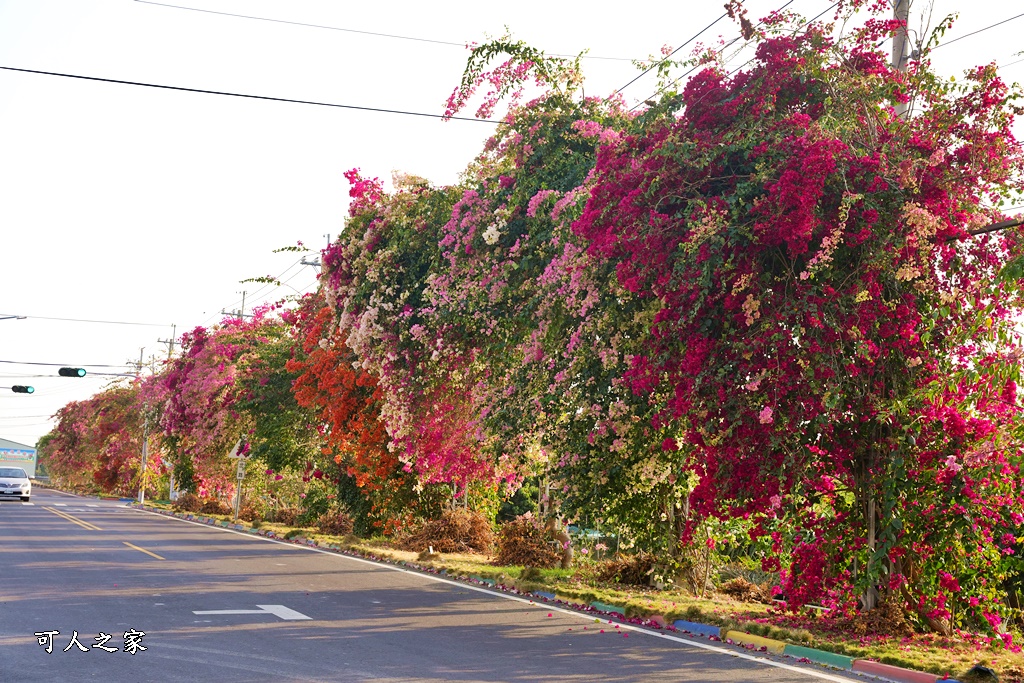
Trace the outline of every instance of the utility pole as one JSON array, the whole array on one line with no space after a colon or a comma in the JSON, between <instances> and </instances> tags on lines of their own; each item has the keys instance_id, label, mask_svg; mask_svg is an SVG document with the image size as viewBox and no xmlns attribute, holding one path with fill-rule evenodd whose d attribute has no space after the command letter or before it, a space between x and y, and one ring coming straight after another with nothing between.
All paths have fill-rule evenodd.
<instances>
[{"instance_id":1,"label":"utility pole","mask_svg":"<svg viewBox=\"0 0 1024 683\"><path fill-rule=\"evenodd\" d=\"M140 505L144 504L145 500L146 470L148 455L148 441L149 419L148 409L144 408L145 412L144 419L144 426L141 462L139 497L138 497Z\"/></svg>"},{"instance_id":2,"label":"utility pole","mask_svg":"<svg viewBox=\"0 0 1024 683\"><path fill-rule=\"evenodd\" d=\"M143 366L144 347L140 347L140 355L139 360L135 363L129 363L136 366L136 370L135 377L138 381L141 377L141 370Z\"/></svg>"},{"instance_id":3,"label":"utility pole","mask_svg":"<svg viewBox=\"0 0 1024 683\"><path fill-rule=\"evenodd\" d=\"M872 473L876 457L875 449L871 449L867 455L868 460L864 466L863 481L863 507L866 526L866 539L869 556L865 568L869 578L873 573L875 561L873 556L877 545L878 525L878 506L873 489ZM894 19L902 23L893 37L892 57L891 66L904 74L907 70L907 61L908 35L907 26L909 19L910 0L894 0ZM862 598L863 607L866 611L874 609L878 606L880 595L876 585L867 586ZM901 118L908 115L909 105L900 102L895 108L896 115Z\"/></svg>"},{"instance_id":4,"label":"utility pole","mask_svg":"<svg viewBox=\"0 0 1024 683\"><path fill-rule=\"evenodd\" d=\"M149 419L148 405L144 405L144 425L140 474L140 481L138 499L140 505L144 504L145 498L146 473L148 454L148 441ZM141 371L143 363L144 348L140 348L140 357L137 366L136 380L141 379Z\"/></svg>"},{"instance_id":5,"label":"utility pole","mask_svg":"<svg viewBox=\"0 0 1024 683\"><path fill-rule=\"evenodd\" d=\"M169 483L168 496L171 501L177 500L174 487L175 483L173 464L162 458L163 466L169 469ZM158 339L158 342L163 343L167 345L167 361L171 361L176 343L176 324L172 324L172 333L169 340ZM143 463L147 460L148 444L148 434L149 414L147 405L145 417L144 428Z\"/></svg>"},{"instance_id":6,"label":"utility pole","mask_svg":"<svg viewBox=\"0 0 1024 683\"><path fill-rule=\"evenodd\" d=\"M238 292L238 293L242 294L241 308L242 309L228 312L223 309L221 311L221 315L233 315L238 318L243 320L248 317L252 317L252 314L245 314L244 310L245 308L245 301L247 293L246 291Z\"/></svg>"},{"instance_id":7,"label":"utility pole","mask_svg":"<svg viewBox=\"0 0 1024 683\"><path fill-rule=\"evenodd\" d=\"M898 29L893 38L892 59L892 67L904 73L907 69L908 53L908 45L909 41L907 27L909 20L909 10L911 0L894 0L894 19L902 22L902 27ZM895 108L897 116L901 117L905 116L909 108L907 103L899 103Z\"/></svg>"},{"instance_id":8,"label":"utility pole","mask_svg":"<svg viewBox=\"0 0 1024 683\"><path fill-rule=\"evenodd\" d=\"M322 260L318 258L319 259L311 260L304 257L299 261L303 265L316 267L318 268L322 266ZM331 242L331 234L325 234L324 236L327 242L327 246L329 247Z\"/></svg>"},{"instance_id":9,"label":"utility pole","mask_svg":"<svg viewBox=\"0 0 1024 683\"><path fill-rule=\"evenodd\" d=\"M166 344L168 348L167 351L167 361L171 360L176 342L176 324L172 324L172 334L169 340L160 339L156 340L160 343Z\"/></svg>"}]
</instances>

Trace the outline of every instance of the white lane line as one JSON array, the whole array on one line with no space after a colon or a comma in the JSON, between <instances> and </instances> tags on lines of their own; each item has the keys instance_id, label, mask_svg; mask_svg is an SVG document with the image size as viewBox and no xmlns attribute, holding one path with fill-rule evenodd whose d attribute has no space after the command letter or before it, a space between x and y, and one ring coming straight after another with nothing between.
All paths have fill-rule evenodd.
<instances>
[{"instance_id":1,"label":"white lane line","mask_svg":"<svg viewBox=\"0 0 1024 683\"><path fill-rule=\"evenodd\" d=\"M65 507L68 505L65 503L55 503L52 505L56 506L60 506Z\"/></svg>"},{"instance_id":2,"label":"white lane line","mask_svg":"<svg viewBox=\"0 0 1024 683\"><path fill-rule=\"evenodd\" d=\"M90 507L95 508L100 507L96 504L86 504L87 507Z\"/></svg>"},{"instance_id":3,"label":"white lane line","mask_svg":"<svg viewBox=\"0 0 1024 683\"><path fill-rule=\"evenodd\" d=\"M497 592L476 586L396 566L389 565L313 547L296 545L285 541L250 534L231 529L212 527L202 523L168 516L146 510L141 511L149 514L213 530L232 533L251 540L272 543L298 551L305 550L364 564L417 577L423 580L449 585L486 594L490 596L531 605L543 610L556 611L589 622L594 620L595 616L513 595ZM723 655L789 671L795 673L836 683L852 683L863 679L838 676L824 672L792 665L720 646L710 644L623 623L619 630L626 630L682 644Z\"/></svg>"},{"instance_id":4,"label":"white lane line","mask_svg":"<svg viewBox=\"0 0 1024 683\"><path fill-rule=\"evenodd\" d=\"M29 506L34 506L35 504L36 503L28 502L22 502L22 505Z\"/></svg>"}]
</instances>

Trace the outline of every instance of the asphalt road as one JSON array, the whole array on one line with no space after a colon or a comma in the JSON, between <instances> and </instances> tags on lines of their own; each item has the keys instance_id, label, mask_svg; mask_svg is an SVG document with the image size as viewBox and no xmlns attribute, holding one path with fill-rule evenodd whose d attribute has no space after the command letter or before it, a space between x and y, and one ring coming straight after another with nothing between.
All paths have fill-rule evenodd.
<instances>
[{"instance_id":1,"label":"asphalt road","mask_svg":"<svg viewBox=\"0 0 1024 683\"><path fill-rule=\"evenodd\" d=\"M123 503L82 498L36 488L31 503L0 501L0 681L23 682L50 681L370 681L379 683L455 681L562 682L689 681L763 681L804 683L863 680L780 658L771 658L705 640L695 646L684 638L626 628L446 580L323 552L176 520L125 507Z\"/></svg>"}]
</instances>

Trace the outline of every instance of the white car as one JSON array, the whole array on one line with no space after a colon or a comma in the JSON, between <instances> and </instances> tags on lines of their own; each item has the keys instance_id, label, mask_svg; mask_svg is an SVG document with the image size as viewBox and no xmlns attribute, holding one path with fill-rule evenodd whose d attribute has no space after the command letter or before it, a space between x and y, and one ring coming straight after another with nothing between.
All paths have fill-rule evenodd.
<instances>
[{"instance_id":1,"label":"white car","mask_svg":"<svg viewBox=\"0 0 1024 683\"><path fill-rule=\"evenodd\" d=\"M7 496L19 496L22 501L29 501L31 493L31 483L25 470L18 467L10 467L0 466L0 498Z\"/></svg>"}]
</instances>

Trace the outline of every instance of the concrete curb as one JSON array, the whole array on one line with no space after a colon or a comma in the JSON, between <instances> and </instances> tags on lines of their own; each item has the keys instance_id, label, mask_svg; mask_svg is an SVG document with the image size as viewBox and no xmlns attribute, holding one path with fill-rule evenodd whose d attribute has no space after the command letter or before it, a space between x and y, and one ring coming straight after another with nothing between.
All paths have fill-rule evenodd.
<instances>
[{"instance_id":1,"label":"concrete curb","mask_svg":"<svg viewBox=\"0 0 1024 683\"><path fill-rule=\"evenodd\" d=\"M767 651L776 654L782 654L787 643L777 640L738 631L730 631L725 632L725 640L744 645L750 645L756 648L763 648Z\"/></svg>"},{"instance_id":2,"label":"concrete curb","mask_svg":"<svg viewBox=\"0 0 1024 683\"><path fill-rule=\"evenodd\" d=\"M721 627L713 625L709 625L701 623L684 620L677 620L673 622L673 627L678 630L685 631L694 634L698 634L717 639L721 639Z\"/></svg>"},{"instance_id":3,"label":"concrete curb","mask_svg":"<svg viewBox=\"0 0 1024 683\"><path fill-rule=\"evenodd\" d=\"M625 609L620 607L595 601L590 603L590 606L597 610L610 613L616 613L624 617L625 615Z\"/></svg>"},{"instance_id":4,"label":"concrete curb","mask_svg":"<svg viewBox=\"0 0 1024 683\"><path fill-rule=\"evenodd\" d=\"M895 666L867 660L854 660L852 667L852 671L888 678L903 683L934 683L940 679L938 675L914 671Z\"/></svg>"},{"instance_id":5,"label":"concrete curb","mask_svg":"<svg viewBox=\"0 0 1024 683\"><path fill-rule=\"evenodd\" d=\"M658 625L659 628L664 629L668 628L668 624L667 620L664 616L660 615L652 615L647 618L651 621Z\"/></svg>"},{"instance_id":6,"label":"concrete curb","mask_svg":"<svg viewBox=\"0 0 1024 683\"><path fill-rule=\"evenodd\" d=\"M854 660L852 657L792 644L786 644L782 654L796 658L803 658L821 664L841 669L848 670L852 668Z\"/></svg>"},{"instance_id":7,"label":"concrete curb","mask_svg":"<svg viewBox=\"0 0 1024 683\"><path fill-rule=\"evenodd\" d=\"M797 659L803 659L822 665L879 677L902 683L959 683L954 679L942 679L937 675L867 660L857 660L847 656L788 643L773 639L733 630L725 630L719 626L684 620L676 620L669 626L665 617L661 615L626 618L625 608L601 602L577 603L575 598L543 591L525 592L476 575L459 577L448 574L446 570L438 570L409 562L381 558L298 536L287 540L271 531L232 524L201 515L136 506L151 512L217 527L246 532L266 537L376 561L397 564L419 571L469 581L503 591L543 600L561 603L569 608L584 612L600 612L646 628L674 630L707 637L712 640L730 641L741 646L750 646Z\"/></svg>"}]
</instances>

